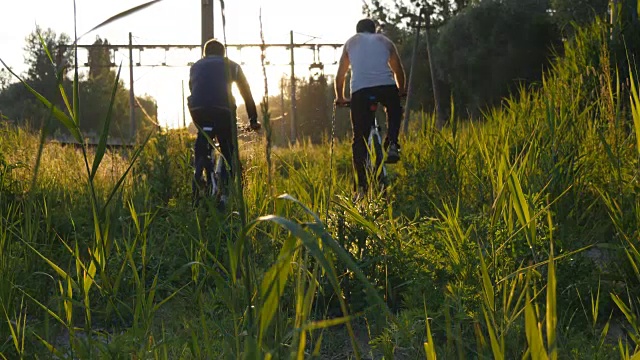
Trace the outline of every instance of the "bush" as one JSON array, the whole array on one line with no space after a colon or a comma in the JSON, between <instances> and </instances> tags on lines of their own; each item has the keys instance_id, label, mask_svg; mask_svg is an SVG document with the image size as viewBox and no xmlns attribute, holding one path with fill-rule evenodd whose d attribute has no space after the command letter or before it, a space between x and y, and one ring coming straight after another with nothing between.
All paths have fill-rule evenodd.
<instances>
[{"instance_id":1,"label":"bush","mask_svg":"<svg viewBox=\"0 0 640 360\"><path fill-rule=\"evenodd\" d=\"M433 51L437 68L438 77L450 85L456 109L461 109L462 115L478 116L485 107L497 105L520 85L540 80L544 69L552 57L552 49L560 44L559 32L548 13L545 0L531 0L521 1L511 0L503 1L489 0L468 8L446 23L439 31Z\"/></svg>"}]
</instances>

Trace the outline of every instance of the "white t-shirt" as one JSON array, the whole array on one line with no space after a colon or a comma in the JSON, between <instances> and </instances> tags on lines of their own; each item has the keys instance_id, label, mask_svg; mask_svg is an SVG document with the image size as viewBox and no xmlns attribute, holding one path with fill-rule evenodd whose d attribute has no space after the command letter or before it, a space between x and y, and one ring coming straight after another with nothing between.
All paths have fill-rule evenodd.
<instances>
[{"instance_id":1,"label":"white t-shirt","mask_svg":"<svg viewBox=\"0 0 640 360\"><path fill-rule=\"evenodd\" d=\"M364 88L387 85L396 85L395 79L392 71L389 65L389 59L393 49L393 44L385 35L376 33L358 33L347 40L345 44L345 49L348 54L351 65L351 93Z\"/></svg>"}]
</instances>

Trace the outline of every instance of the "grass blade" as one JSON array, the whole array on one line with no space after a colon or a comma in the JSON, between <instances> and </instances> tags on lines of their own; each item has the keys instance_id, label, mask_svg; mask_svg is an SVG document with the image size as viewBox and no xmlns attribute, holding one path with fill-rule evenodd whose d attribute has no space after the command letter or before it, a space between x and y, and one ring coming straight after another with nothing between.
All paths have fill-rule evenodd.
<instances>
[{"instance_id":1,"label":"grass blade","mask_svg":"<svg viewBox=\"0 0 640 360\"><path fill-rule=\"evenodd\" d=\"M529 350L532 360L548 360L548 358L543 343L541 330L538 326L538 319L529 294L527 294L527 301L525 307L525 332L528 344L529 344Z\"/></svg>"},{"instance_id":2,"label":"grass blade","mask_svg":"<svg viewBox=\"0 0 640 360\"><path fill-rule=\"evenodd\" d=\"M62 278L64 279L71 278L68 274L52 261L50 260L30 244L23 239L20 239L21 241L41 258ZM73 285L77 288L77 283L76 285L74 281Z\"/></svg>"},{"instance_id":3,"label":"grass blade","mask_svg":"<svg viewBox=\"0 0 640 360\"><path fill-rule=\"evenodd\" d=\"M266 222L266 221L275 223L289 231L291 234L300 239L309 252L320 264L328 276L328 278L336 293L340 302L342 311L344 316L348 316L348 310L343 298L337 275L334 267L329 258L326 257L315 238L312 234L304 230L301 225L285 218L273 215L268 215L258 218L258 221ZM347 328L349 333L353 348L356 353L358 360L360 351L358 344L355 340L355 336L351 327L350 323L347 323Z\"/></svg>"},{"instance_id":4,"label":"grass blade","mask_svg":"<svg viewBox=\"0 0 640 360\"><path fill-rule=\"evenodd\" d=\"M50 353L54 355L58 358L63 359L67 357L55 347L44 339L34 331L32 331L32 334L46 347L49 352Z\"/></svg>"},{"instance_id":5,"label":"grass blade","mask_svg":"<svg viewBox=\"0 0 640 360\"><path fill-rule=\"evenodd\" d=\"M423 344L426 355L427 360L436 360L437 358L435 349L435 345L433 339L429 322L429 318L427 312L426 305L426 301L424 298L423 300L425 319L425 324L427 337L427 341Z\"/></svg>"},{"instance_id":6,"label":"grass blade","mask_svg":"<svg viewBox=\"0 0 640 360\"><path fill-rule=\"evenodd\" d=\"M495 291L493 285L489 276L486 264L481 250L479 248L478 253L480 260L483 289L484 296L485 302L491 312L495 312Z\"/></svg>"},{"instance_id":7,"label":"grass blade","mask_svg":"<svg viewBox=\"0 0 640 360\"><path fill-rule=\"evenodd\" d=\"M268 270L261 284L260 290L262 301L262 307L259 315L260 319L259 334L259 344L261 344L263 337L277 310L280 298L284 291L287 280L291 270L290 263L295 252L297 239L290 235L283 245L277 260L275 264Z\"/></svg>"},{"instance_id":8,"label":"grass blade","mask_svg":"<svg viewBox=\"0 0 640 360\"><path fill-rule=\"evenodd\" d=\"M39 141L38 150L34 167L32 180L30 189L34 190L36 185L40 166L42 159L42 155L44 148L44 144L45 144L48 133L49 126L51 121L53 112L53 108L52 107L45 121L41 130L40 140Z\"/></svg>"},{"instance_id":9,"label":"grass blade","mask_svg":"<svg viewBox=\"0 0 640 360\"><path fill-rule=\"evenodd\" d=\"M630 73L631 93L630 98L631 103L632 115L635 129L637 144L637 149L640 155L640 96L638 92L638 88L636 84L636 81L633 75L634 73L632 69L630 69ZM639 4L640 7L640 1Z\"/></svg>"},{"instance_id":10,"label":"grass blade","mask_svg":"<svg viewBox=\"0 0 640 360\"><path fill-rule=\"evenodd\" d=\"M137 148L133 155L127 168L124 173L123 173L110 193L106 201L102 210L102 214L104 214L108 205L109 205L112 199L120 188L126 177L129 173L136 161L139 156L141 155L142 151L151 137L152 133L149 134L142 144Z\"/></svg>"},{"instance_id":11,"label":"grass blade","mask_svg":"<svg viewBox=\"0 0 640 360\"><path fill-rule=\"evenodd\" d=\"M504 344L498 340L495 329L493 325L490 321L489 316L485 308L483 311L485 316L486 324L489 333L490 341L494 359L500 360L504 360Z\"/></svg>"},{"instance_id":12,"label":"grass blade","mask_svg":"<svg viewBox=\"0 0 640 360\"><path fill-rule=\"evenodd\" d=\"M21 292L35 303L58 322L65 327L69 326L54 312L46 306L32 296L28 294L25 290L19 288L18 290Z\"/></svg>"},{"instance_id":13,"label":"grass blade","mask_svg":"<svg viewBox=\"0 0 640 360\"><path fill-rule=\"evenodd\" d=\"M553 236L550 235L550 251L548 269L547 294L546 305L546 316L547 338L547 345L550 357L551 360L556 360L558 355L556 338L557 316L557 311L556 307L557 301L556 290L557 284L555 268L554 250L553 243ZM552 234L553 225L550 212L548 212L548 218L550 234Z\"/></svg>"},{"instance_id":14,"label":"grass blade","mask_svg":"<svg viewBox=\"0 0 640 360\"><path fill-rule=\"evenodd\" d=\"M63 80L64 80L62 76L64 72L64 66L57 70L56 76L59 90L62 98L67 108L70 113L72 112L72 108L69 102L68 97L63 85ZM38 36L42 46L48 58L51 63L53 68L56 68L56 64L45 41L40 32L38 32Z\"/></svg>"},{"instance_id":15,"label":"grass blade","mask_svg":"<svg viewBox=\"0 0 640 360\"><path fill-rule=\"evenodd\" d=\"M134 7L119 13L111 17L99 24L94 27L90 30L83 34L80 38L81 38L90 33L100 28L125 17L144 9L163 0L154 0Z\"/></svg>"},{"instance_id":16,"label":"grass blade","mask_svg":"<svg viewBox=\"0 0 640 360\"><path fill-rule=\"evenodd\" d=\"M53 116L61 122L69 131L77 142L82 143L82 137L79 129L77 125L73 119L68 116L48 100L29 85L19 76L15 72L9 68L5 62L1 58L0 61L7 70L21 82L27 89L30 92L43 104L48 108L52 109Z\"/></svg>"},{"instance_id":17,"label":"grass blade","mask_svg":"<svg viewBox=\"0 0 640 360\"><path fill-rule=\"evenodd\" d=\"M326 230L324 225L316 214L292 196L285 194L278 198L291 201L299 205L309 214L315 219L315 223L307 225L322 241L323 245L327 246L337 255L338 259L346 264L348 268L352 271L365 287L370 295L382 308L386 315L393 319L393 315L389 310L384 301L380 296L364 274L349 254ZM354 210L354 215L358 220L362 219L362 224L369 228L373 232L377 234L379 230L371 223L364 219L360 213Z\"/></svg>"},{"instance_id":18,"label":"grass blade","mask_svg":"<svg viewBox=\"0 0 640 360\"><path fill-rule=\"evenodd\" d=\"M93 180L100 164L105 154L108 136L109 131L112 117L112 113L119 84L119 80L121 72L122 66L120 66L116 75L109 104L109 106L102 133L99 140L94 159L90 175L90 180Z\"/></svg>"}]
</instances>

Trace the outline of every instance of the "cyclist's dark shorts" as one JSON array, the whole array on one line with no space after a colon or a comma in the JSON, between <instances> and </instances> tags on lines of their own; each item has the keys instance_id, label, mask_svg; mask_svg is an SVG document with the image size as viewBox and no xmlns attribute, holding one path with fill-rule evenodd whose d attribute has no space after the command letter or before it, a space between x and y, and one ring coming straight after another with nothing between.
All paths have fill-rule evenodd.
<instances>
[{"instance_id":1,"label":"cyclist's dark shorts","mask_svg":"<svg viewBox=\"0 0 640 360\"><path fill-rule=\"evenodd\" d=\"M232 126L232 118L233 114L231 110L216 108L200 108L196 109L190 109L191 116L194 123L202 128L213 141L217 140L225 157L230 153L232 144L231 140L232 136L231 128ZM199 130L195 145L195 157L198 159L209 154L210 149L210 145L207 139L205 138Z\"/></svg>"}]
</instances>

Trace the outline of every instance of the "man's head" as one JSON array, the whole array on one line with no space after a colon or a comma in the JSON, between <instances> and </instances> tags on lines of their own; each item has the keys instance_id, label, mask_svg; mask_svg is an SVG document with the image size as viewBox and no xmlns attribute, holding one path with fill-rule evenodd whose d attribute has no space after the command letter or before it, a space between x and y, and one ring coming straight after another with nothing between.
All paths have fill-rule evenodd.
<instances>
[{"instance_id":1,"label":"man's head","mask_svg":"<svg viewBox=\"0 0 640 360\"><path fill-rule=\"evenodd\" d=\"M356 26L356 32L359 33L375 33L376 31L376 24L374 20L367 18L368 19L363 19L358 22Z\"/></svg>"},{"instance_id":2,"label":"man's head","mask_svg":"<svg viewBox=\"0 0 640 360\"><path fill-rule=\"evenodd\" d=\"M224 45L217 40L215 39L211 39L205 43L203 53L204 51L204 56L224 56L225 54L225 49Z\"/></svg>"}]
</instances>

